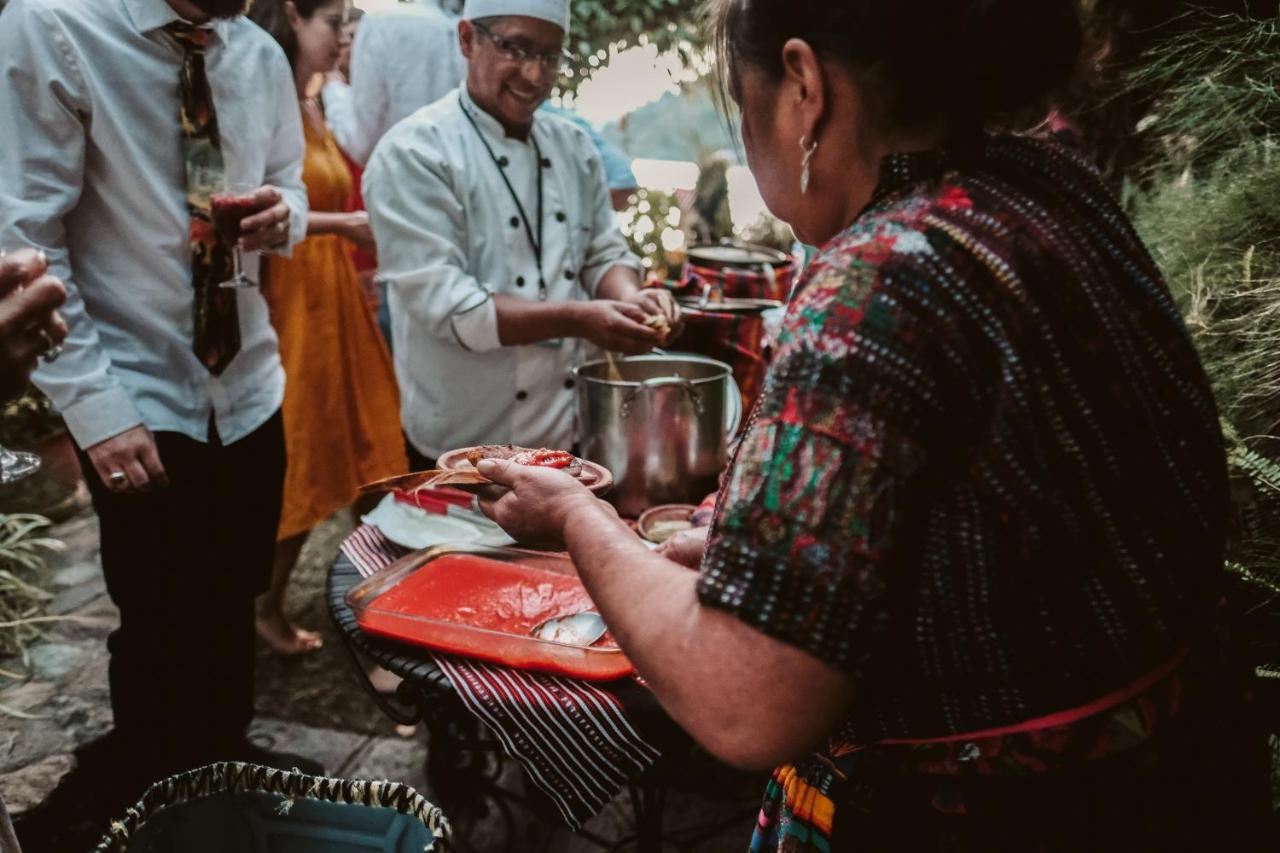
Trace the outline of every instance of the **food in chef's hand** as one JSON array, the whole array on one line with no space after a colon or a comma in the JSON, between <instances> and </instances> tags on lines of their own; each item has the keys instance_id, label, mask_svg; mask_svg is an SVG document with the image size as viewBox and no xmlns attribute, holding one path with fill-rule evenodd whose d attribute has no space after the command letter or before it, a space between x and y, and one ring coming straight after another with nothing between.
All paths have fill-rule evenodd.
<instances>
[{"instance_id":1,"label":"food in chef's hand","mask_svg":"<svg viewBox=\"0 0 1280 853\"><path fill-rule=\"evenodd\" d=\"M655 314L645 317L644 325L657 331L660 335L663 341L670 335L671 331L670 323L665 315L661 314Z\"/></svg>"}]
</instances>

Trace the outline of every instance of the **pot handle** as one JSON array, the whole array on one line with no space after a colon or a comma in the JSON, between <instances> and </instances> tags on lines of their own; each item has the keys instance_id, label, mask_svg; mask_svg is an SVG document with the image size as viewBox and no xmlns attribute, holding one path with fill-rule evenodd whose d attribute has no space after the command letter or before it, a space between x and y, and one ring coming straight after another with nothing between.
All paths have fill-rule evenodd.
<instances>
[{"instance_id":1,"label":"pot handle","mask_svg":"<svg viewBox=\"0 0 1280 853\"><path fill-rule=\"evenodd\" d=\"M725 434L731 439L736 435L742 423L743 415L743 401L740 387L731 371L724 377L727 386Z\"/></svg>"},{"instance_id":2,"label":"pot handle","mask_svg":"<svg viewBox=\"0 0 1280 853\"><path fill-rule=\"evenodd\" d=\"M703 408L701 396L694 387L691 381L683 377L673 376L671 377L658 377L641 382L639 386L629 392L624 398L620 412L621 418L625 420L629 417L632 406L641 393L665 387L678 386L683 387L688 394L697 412L701 415Z\"/></svg>"}]
</instances>

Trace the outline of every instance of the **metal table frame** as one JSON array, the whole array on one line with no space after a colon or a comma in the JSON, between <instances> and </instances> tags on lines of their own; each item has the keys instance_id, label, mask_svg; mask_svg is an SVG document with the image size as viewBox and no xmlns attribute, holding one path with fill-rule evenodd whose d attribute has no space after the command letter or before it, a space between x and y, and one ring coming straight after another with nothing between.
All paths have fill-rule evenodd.
<instances>
[{"instance_id":1,"label":"metal table frame","mask_svg":"<svg viewBox=\"0 0 1280 853\"><path fill-rule=\"evenodd\" d=\"M486 814L490 805L503 818L508 850L520 838L514 809L519 807L538 820L561 826L559 817L549 800L535 790L533 796L516 794L499 786L510 759L497 741L465 707L447 676L424 650L365 635L345 600L346 593L364 578L341 552L328 573L326 590L330 615L370 698L391 719L401 725L425 724L431 737L426 770L433 795L453 824L458 844L466 843L462 828L476 810ZM731 827L729 822L677 832L664 828L664 812L668 792L709 775L742 782L746 777L722 766L701 751L668 719L669 744L663 743L663 759L626 787L635 818L635 832L615 842L581 829L574 834L605 851L633 850L657 853L671 846L680 851L689 850ZM379 692L368 679L362 657L402 678L393 701ZM697 785L697 790L724 792L720 783ZM555 834L549 833L541 849L549 850ZM745 845L750 825L743 825Z\"/></svg>"}]
</instances>

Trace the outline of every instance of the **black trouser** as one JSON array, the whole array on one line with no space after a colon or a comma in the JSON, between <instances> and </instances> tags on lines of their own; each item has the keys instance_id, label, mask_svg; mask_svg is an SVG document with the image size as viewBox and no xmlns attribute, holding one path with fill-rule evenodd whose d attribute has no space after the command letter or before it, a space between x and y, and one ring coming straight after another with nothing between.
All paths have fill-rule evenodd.
<instances>
[{"instance_id":1,"label":"black trouser","mask_svg":"<svg viewBox=\"0 0 1280 853\"><path fill-rule=\"evenodd\" d=\"M420 472L435 469L437 464L437 460L433 458L428 457L416 448L416 447L406 434L404 438L409 465L409 472Z\"/></svg>"},{"instance_id":2,"label":"black trouser","mask_svg":"<svg viewBox=\"0 0 1280 853\"><path fill-rule=\"evenodd\" d=\"M121 612L121 626L109 637L111 698L119 742L154 775L188 768L229 755L253 716L254 598L268 586L281 507L285 461L282 420L279 412L252 434L230 445L223 446L212 429L208 444L171 432L154 436L171 485L146 494L118 494L106 491L86 455L80 455L101 527L101 556L109 594Z\"/></svg>"}]
</instances>

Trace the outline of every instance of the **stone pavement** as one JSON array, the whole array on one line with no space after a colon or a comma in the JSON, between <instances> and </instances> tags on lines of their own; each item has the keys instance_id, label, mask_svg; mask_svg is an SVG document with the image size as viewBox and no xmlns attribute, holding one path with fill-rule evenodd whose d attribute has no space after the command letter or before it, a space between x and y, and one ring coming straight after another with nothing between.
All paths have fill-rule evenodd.
<instances>
[{"instance_id":1,"label":"stone pavement","mask_svg":"<svg viewBox=\"0 0 1280 853\"><path fill-rule=\"evenodd\" d=\"M119 617L107 595L99 561L97 520L89 510L56 527L52 534L67 544L65 553L54 555L42 584L55 594L46 612L67 620L49 624L44 640L32 647L27 660L0 661L0 670L30 675L22 681L0 676L0 792L22 830L22 816L39 806L76 765L73 751L107 732L111 726L105 641ZM433 798L424 774L427 749L423 730L395 729L381 721L356 731L309 725L283 719L258 719L251 730L251 738L264 747L312 756L322 761L331 775L347 778L391 779L409 784ZM555 826L518 812L513 826L485 818L467 822L464 849L482 853L492 850L540 850L588 853L602 848ZM740 799L729 804L686 797L667 806L667 827L726 823L730 828L687 850L709 853L746 849L756 804ZM629 836L635 829L629 800L622 795L587 826L588 831L612 841ZM519 773L511 768L502 778L503 789L520 790ZM330 530L319 547L334 549L342 530ZM326 564L333 554L319 554L311 562ZM297 667L298 677L313 680L315 675ZM290 707L279 706L279 716L289 716ZM275 678L291 670L267 670ZM301 588L314 588L314 578Z\"/></svg>"}]
</instances>

